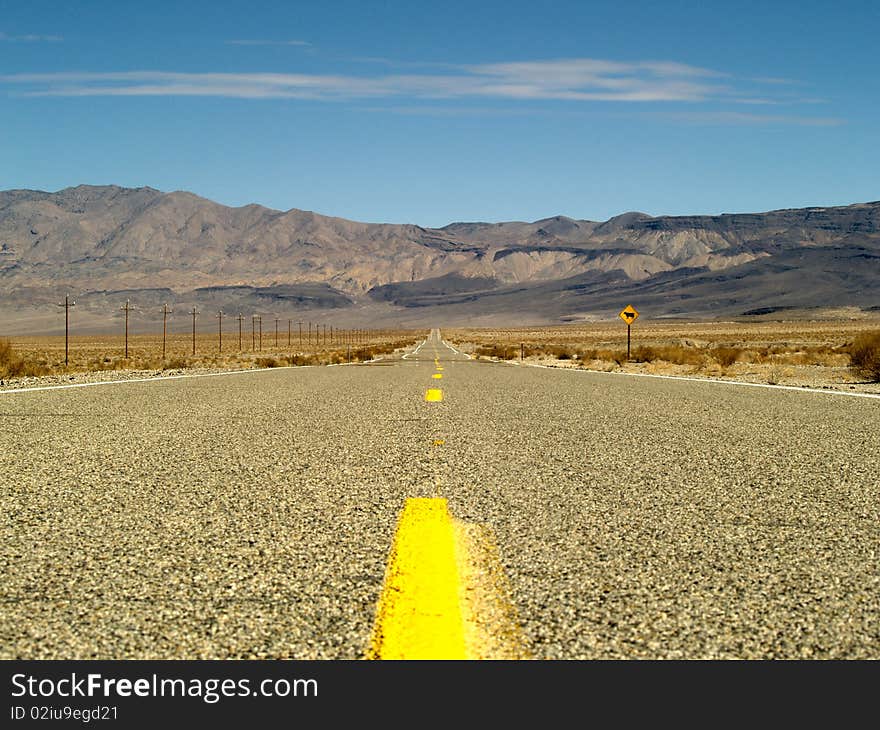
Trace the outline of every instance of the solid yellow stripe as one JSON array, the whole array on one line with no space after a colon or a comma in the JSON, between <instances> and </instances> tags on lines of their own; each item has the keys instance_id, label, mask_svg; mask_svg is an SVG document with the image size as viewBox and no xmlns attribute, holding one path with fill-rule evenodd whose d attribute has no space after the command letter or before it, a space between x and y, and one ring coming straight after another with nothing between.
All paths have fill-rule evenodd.
<instances>
[{"instance_id":1,"label":"solid yellow stripe","mask_svg":"<svg viewBox=\"0 0 880 730\"><path fill-rule=\"evenodd\" d=\"M393 548L386 572L385 583L377 611L376 620L368 658L380 659L467 659L460 597L460 589L455 546L455 534L445 498L412 498L407 501L399 520Z\"/></svg>"}]
</instances>

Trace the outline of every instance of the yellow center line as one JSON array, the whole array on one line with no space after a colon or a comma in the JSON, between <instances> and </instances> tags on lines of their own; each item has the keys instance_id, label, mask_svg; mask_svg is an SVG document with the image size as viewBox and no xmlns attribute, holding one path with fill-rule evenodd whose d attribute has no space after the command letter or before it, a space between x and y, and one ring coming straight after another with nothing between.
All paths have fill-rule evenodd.
<instances>
[{"instance_id":1,"label":"yellow center line","mask_svg":"<svg viewBox=\"0 0 880 730\"><path fill-rule=\"evenodd\" d=\"M442 498L409 498L401 513L385 576L384 586L377 608L373 632L366 656L370 659L518 659L528 657L492 532L487 528L454 520L449 512L447 500Z\"/></svg>"},{"instance_id":2,"label":"yellow center line","mask_svg":"<svg viewBox=\"0 0 880 730\"><path fill-rule=\"evenodd\" d=\"M443 401L442 390L438 388L429 388L426 392L425 397L425 401L430 402L438 402Z\"/></svg>"},{"instance_id":3,"label":"yellow center line","mask_svg":"<svg viewBox=\"0 0 880 730\"><path fill-rule=\"evenodd\" d=\"M438 373L436 373L432 375L433 380L434 379L442 379L442 374Z\"/></svg>"},{"instance_id":4,"label":"yellow center line","mask_svg":"<svg viewBox=\"0 0 880 730\"><path fill-rule=\"evenodd\" d=\"M459 579L455 553L454 530L448 511L446 498L412 498L407 501L399 520L394 544L385 577L385 584L379 604L368 658L384 659L466 659L464 628L459 597Z\"/></svg>"}]
</instances>

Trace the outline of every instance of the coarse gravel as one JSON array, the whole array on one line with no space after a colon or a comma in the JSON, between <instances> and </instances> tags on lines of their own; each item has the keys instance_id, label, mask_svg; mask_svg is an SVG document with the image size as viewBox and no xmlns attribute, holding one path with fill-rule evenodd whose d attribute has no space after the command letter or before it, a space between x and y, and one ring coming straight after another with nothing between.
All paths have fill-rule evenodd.
<instances>
[{"instance_id":1,"label":"coarse gravel","mask_svg":"<svg viewBox=\"0 0 880 730\"><path fill-rule=\"evenodd\" d=\"M443 494L456 518L492 529L529 654L537 658L880 658L880 404L868 399L501 365L467 360L433 339L415 355L391 364L279 370L31 393L0 393L0 567L3 577L0 658L357 658L364 655L399 510L407 497ZM442 403L424 403L436 352L444 362Z\"/></svg>"}]
</instances>

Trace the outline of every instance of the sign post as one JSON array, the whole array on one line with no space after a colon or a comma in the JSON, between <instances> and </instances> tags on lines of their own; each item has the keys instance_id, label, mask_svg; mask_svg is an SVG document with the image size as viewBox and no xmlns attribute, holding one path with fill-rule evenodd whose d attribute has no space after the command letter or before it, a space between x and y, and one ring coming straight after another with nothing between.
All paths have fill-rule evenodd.
<instances>
[{"instance_id":1,"label":"sign post","mask_svg":"<svg viewBox=\"0 0 880 730\"><path fill-rule=\"evenodd\" d=\"M630 358L631 346L631 324L638 318L639 314L632 305L626 305L628 306L619 313L620 318L627 324L627 362Z\"/></svg>"}]
</instances>

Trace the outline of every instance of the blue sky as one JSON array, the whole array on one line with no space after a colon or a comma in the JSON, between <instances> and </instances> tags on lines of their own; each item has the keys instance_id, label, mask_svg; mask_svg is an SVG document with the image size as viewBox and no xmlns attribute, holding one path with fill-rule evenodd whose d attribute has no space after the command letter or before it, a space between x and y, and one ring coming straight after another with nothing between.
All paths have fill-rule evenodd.
<instances>
[{"instance_id":1,"label":"blue sky","mask_svg":"<svg viewBox=\"0 0 880 730\"><path fill-rule=\"evenodd\" d=\"M880 200L879 2L417 2L167 2L0 0L0 188L58 189L83 182L188 190L231 206L256 202L279 209L300 208L353 219L439 225L462 220L532 220L559 214L599 221L630 209L659 214L720 213Z\"/></svg>"}]
</instances>

